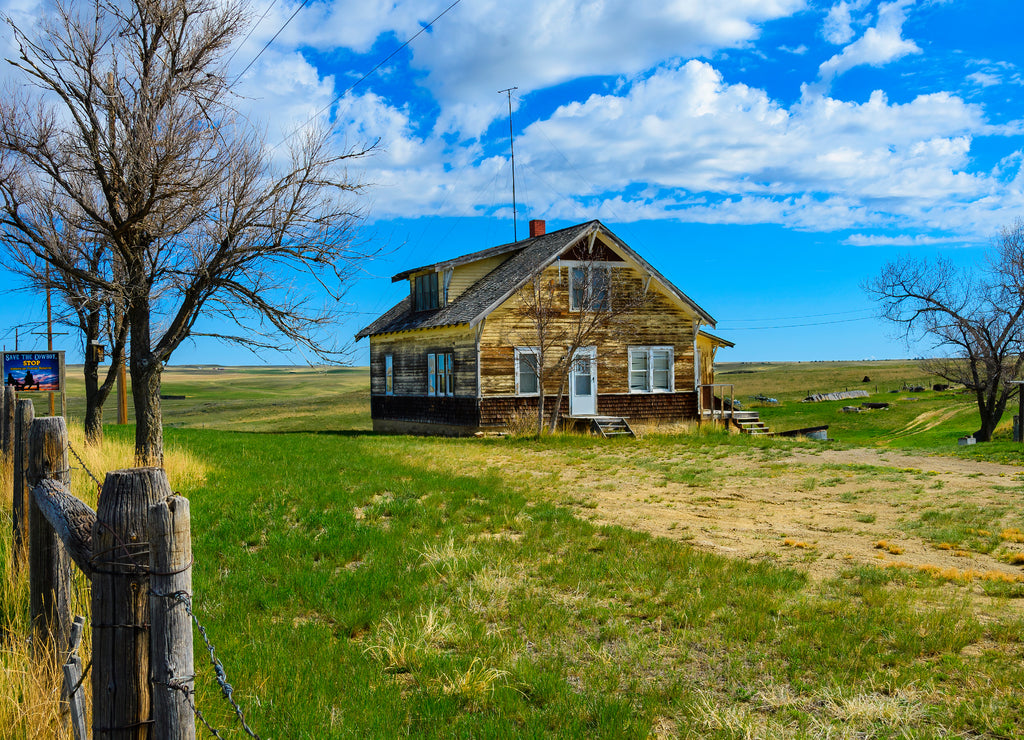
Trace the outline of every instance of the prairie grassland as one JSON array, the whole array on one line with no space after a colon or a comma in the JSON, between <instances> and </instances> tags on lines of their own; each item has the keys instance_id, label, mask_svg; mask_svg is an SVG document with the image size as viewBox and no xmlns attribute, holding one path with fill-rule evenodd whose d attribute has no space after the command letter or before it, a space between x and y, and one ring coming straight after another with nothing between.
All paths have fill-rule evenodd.
<instances>
[{"instance_id":1,"label":"prairie grassland","mask_svg":"<svg viewBox=\"0 0 1024 740\"><path fill-rule=\"evenodd\" d=\"M168 413L167 446L189 451L206 474L191 492L197 614L208 629L247 718L263 736L305 738L364 737L1024 737L1024 622L1018 585L970 575L993 570L1016 577L1021 486L1017 472L970 459L926 457L957 433L958 416L866 451L851 444L741 438L708 428L649 432L637 440L603 440L565 434L545 439L437 439L370 435L365 373L246 371L224 384L198 376L165 383L164 393L188 396ZM846 419L852 434L896 431L954 396L923 396L903 417L866 414ZM216 728L238 728L207 667L197 681L197 703ZM795 405L766 385L750 392L781 396L784 414L838 415L829 405ZM109 441L128 443L132 429L111 426ZM902 447L917 455L912 466L896 453ZM963 563L954 578L945 563ZM197 643L197 667L206 655Z\"/></svg>"}]
</instances>

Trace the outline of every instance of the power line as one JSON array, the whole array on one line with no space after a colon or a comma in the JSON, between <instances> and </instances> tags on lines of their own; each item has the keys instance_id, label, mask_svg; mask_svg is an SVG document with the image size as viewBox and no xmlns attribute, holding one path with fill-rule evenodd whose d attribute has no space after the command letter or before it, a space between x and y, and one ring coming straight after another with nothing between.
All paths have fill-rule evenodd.
<instances>
[{"instance_id":1,"label":"power line","mask_svg":"<svg viewBox=\"0 0 1024 740\"><path fill-rule=\"evenodd\" d=\"M422 26L419 31L408 39L336 97L327 105L316 113L308 120L282 139L271 151L275 150L294 136L324 113L329 111L331 107L404 49L423 33L430 28L438 21L461 2L461 0L455 0L443 11L428 23Z\"/></svg>"},{"instance_id":2,"label":"power line","mask_svg":"<svg viewBox=\"0 0 1024 740\"><path fill-rule=\"evenodd\" d=\"M792 316L774 317L761 317L746 319L738 318L722 319L723 322L741 322L764 321L781 321L796 320L810 318L818 318L832 316L848 315L868 311L874 311L874 309L867 308L847 311Z\"/></svg>"},{"instance_id":3,"label":"power line","mask_svg":"<svg viewBox=\"0 0 1024 740\"><path fill-rule=\"evenodd\" d=\"M303 0L299 6L288 19L274 35L264 46L249 63L235 78L234 82L236 82L244 76L244 75L285 29L296 16L307 4L309 0Z\"/></svg>"},{"instance_id":4,"label":"power line","mask_svg":"<svg viewBox=\"0 0 1024 740\"><path fill-rule=\"evenodd\" d=\"M838 324L849 323L871 320L875 317L860 317L862 318L846 319L831 321L784 325L749 327L715 327L715 331L724 332L787 329L794 328L811 327Z\"/></svg>"},{"instance_id":5,"label":"power line","mask_svg":"<svg viewBox=\"0 0 1024 740\"><path fill-rule=\"evenodd\" d=\"M245 37L239 45L235 49L227 60L226 65L230 65L230 63L256 30L266 17L270 11L276 4L277 0L272 0L271 2L264 11L259 20L254 23Z\"/></svg>"}]
</instances>

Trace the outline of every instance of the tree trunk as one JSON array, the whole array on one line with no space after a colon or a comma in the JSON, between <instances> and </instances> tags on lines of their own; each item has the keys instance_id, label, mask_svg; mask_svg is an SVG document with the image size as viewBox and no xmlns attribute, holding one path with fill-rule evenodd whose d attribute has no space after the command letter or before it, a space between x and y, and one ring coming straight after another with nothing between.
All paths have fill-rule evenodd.
<instances>
[{"instance_id":1,"label":"tree trunk","mask_svg":"<svg viewBox=\"0 0 1024 740\"><path fill-rule=\"evenodd\" d=\"M135 447L136 465L140 467L163 467L162 415L160 393L163 364L152 350L150 343L150 309L147 298L143 298L132 305L130 312L131 336L130 368L136 424Z\"/></svg>"},{"instance_id":2,"label":"tree trunk","mask_svg":"<svg viewBox=\"0 0 1024 740\"><path fill-rule=\"evenodd\" d=\"M98 369L99 364L97 353L90 348L90 338L87 333L84 369L85 393L86 408L84 424L85 438L88 444L97 445L101 443L103 438L103 403L105 395L101 398L99 392Z\"/></svg>"},{"instance_id":3,"label":"tree trunk","mask_svg":"<svg viewBox=\"0 0 1024 740\"><path fill-rule=\"evenodd\" d=\"M538 439L542 436L544 428L544 423L545 415L544 410L545 406L544 401L544 375L538 367L538 405L537 420L536 435ZM538 365L543 364L538 361Z\"/></svg>"},{"instance_id":4,"label":"tree trunk","mask_svg":"<svg viewBox=\"0 0 1024 740\"><path fill-rule=\"evenodd\" d=\"M559 385L554 404L551 410L549 421L549 433L554 433L556 430L560 412L561 399L563 399L567 382L567 374L561 374Z\"/></svg>"}]
</instances>

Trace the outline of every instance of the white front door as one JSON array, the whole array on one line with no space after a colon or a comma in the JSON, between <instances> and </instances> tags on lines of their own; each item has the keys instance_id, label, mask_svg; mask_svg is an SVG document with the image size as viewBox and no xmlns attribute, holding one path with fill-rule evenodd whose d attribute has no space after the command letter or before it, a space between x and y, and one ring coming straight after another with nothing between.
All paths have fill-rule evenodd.
<instances>
[{"instance_id":1,"label":"white front door","mask_svg":"<svg viewBox=\"0 0 1024 740\"><path fill-rule=\"evenodd\" d=\"M569 402L569 410L570 416L591 416L596 415L597 380L596 375L596 347L586 347L576 351L570 371L569 382L570 387Z\"/></svg>"}]
</instances>

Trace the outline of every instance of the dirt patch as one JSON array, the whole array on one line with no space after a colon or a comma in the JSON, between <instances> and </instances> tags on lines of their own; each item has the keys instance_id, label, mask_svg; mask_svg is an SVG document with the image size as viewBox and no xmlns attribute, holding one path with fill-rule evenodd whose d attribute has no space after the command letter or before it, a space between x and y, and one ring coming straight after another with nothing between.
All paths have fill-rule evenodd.
<instances>
[{"instance_id":1,"label":"dirt patch","mask_svg":"<svg viewBox=\"0 0 1024 740\"><path fill-rule=\"evenodd\" d=\"M952 505L1009 510L1008 518L1019 517L1024 468L952 458L918 457L887 451L853 449L786 453L755 450L724 453L716 460L685 453L655 452L642 459L598 457L566 466L561 473L562 482L580 516L601 523L619 525L682 541L701 549L749 560L768 560L806 571L815 579L829 578L853 564L890 565L953 574L959 573L1005 580L1024 579L1024 569L987 554L951 547L940 549L939 544L915 532L913 525L924 513ZM1009 547L1024 550L1023 544L1008 543Z\"/></svg>"}]
</instances>

